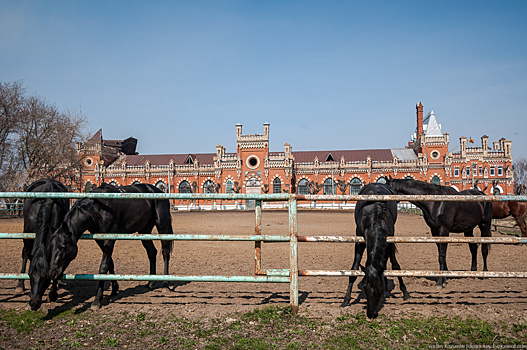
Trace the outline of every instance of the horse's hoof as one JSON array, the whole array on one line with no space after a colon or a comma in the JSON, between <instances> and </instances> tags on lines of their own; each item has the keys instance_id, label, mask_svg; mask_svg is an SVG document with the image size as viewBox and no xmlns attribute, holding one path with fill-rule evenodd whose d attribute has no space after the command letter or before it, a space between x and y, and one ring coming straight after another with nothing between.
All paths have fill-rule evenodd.
<instances>
[{"instance_id":1,"label":"horse's hoof","mask_svg":"<svg viewBox=\"0 0 527 350\"><path fill-rule=\"evenodd\" d=\"M101 309L101 305L99 304L92 304L90 307L91 310L93 311L97 311Z\"/></svg>"},{"instance_id":2,"label":"horse's hoof","mask_svg":"<svg viewBox=\"0 0 527 350\"><path fill-rule=\"evenodd\" d=\"M153 282L149 282L147 285L147 287L151 290L153 290L155 287L155 282L151 281Z\"/></svg>"},{"instance_id":3,"label":"horse's hoof","mask_svg":"<svg viewBox=\"0 0 527 350\"><path fill-rule=\"evenodd\" d=\"M18 286L17 288L16 286L15 293L20 294L24 293L25 289L26 288L22 287Z\"/></svg>"}]
</instances>

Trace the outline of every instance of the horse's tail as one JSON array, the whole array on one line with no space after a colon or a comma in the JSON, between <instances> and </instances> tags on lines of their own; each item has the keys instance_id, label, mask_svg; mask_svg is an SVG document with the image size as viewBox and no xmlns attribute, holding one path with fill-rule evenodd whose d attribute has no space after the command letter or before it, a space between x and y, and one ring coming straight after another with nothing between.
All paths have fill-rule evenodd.
<instances>
[{"instance_id":1,"label":"horse's tail","mask_svg":"<svg viewBox=\"0 0 527 350\"><path fill-rule=\"evenodd\" d=\"M39 208L38 209L37 228L32 252L33 258L30 264L30 270L33 271L37 270L40 271L49 271L46 242L51 230L51 217L53 206L53 199L49 198L38 201Z\"/></svg>"},{"instance_id":2,"label":"horse's tail","mask_svg":"<svg viewBox=\"0 0 527 350\"><path fill-rule=\"evenodd\" d=\"M386 267L387 255L387 247L388 249L387 238L389 232L385 226L387 223L385 222L386 214L386 205L382 202L375 202L373 205L373 209L367 219L367 225L369 233L364 234L374 240L370 246L372 250L368 252L368 257L371 258L371 263L379 273L383 273Z\"/></svg>"},{"instance_id":3,"label":"horse's tail","mask_svg":"<svg viewBox=\"0 0 527 350\"><path fill-rule=\"evenodd\" d=\"M168 232L169 234L173 234L172 221L172 216L170 212L170 205L169 207L169 213L168 228ZM174 242L173 240L170 240L168 244L169 252L172 253Z\"/></svg>"},{"instance_id":4,"label":"horse's tail","mask_svg":"<svg viewBox=\"0 0 527 350\"><path fill-rule=\"evenodd\" d=\"M172 216L170 210L170 204L169 200L155 200L155 204L156 224L159 234L173 234L172 221ZM172 253L174 242L173 240L162 241L163 248L169 250L169 253Z\"/></svg>"}]
</instances>

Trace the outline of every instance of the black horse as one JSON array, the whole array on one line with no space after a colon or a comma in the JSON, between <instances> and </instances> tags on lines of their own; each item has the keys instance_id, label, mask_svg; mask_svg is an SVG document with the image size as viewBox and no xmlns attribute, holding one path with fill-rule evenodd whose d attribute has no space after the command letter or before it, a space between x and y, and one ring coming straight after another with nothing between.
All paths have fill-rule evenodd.
<instances>
[{"instance_id":1,"label":"black horse","mask_svg":"<svg viewBox=\"0 0 527 350\"><path fill-rule=\"evenodd\" d=\"M422 210L425 221L431 230L432 236L448 237L450 232L459 233L463 232L466 237L473 237L473 231L476 226L479 226L482 237L491 237L492 204L489 202L442 202L420 201L410 201ZM432 184L411 179L399 179L389 178L387 182L398 194L409 195L486 195L477 189L471 189L458 192L454 188ZM448 270L446 261L447 243L438 243L439 262L440 270L444 271ZM477 271L477 255L478 245L475 243L468 243L472 257L471 271ZM488 244L482 244L483 270L487 272L487 258L489 249ZM437 281L437 287L443 286L445 282L445 278L440 278Z\"/></svg>"},{"instance_id":2,"label":"black horse","mask_svg":"<svg viewBox=\"0 0 527 350\"><path fill-rule=\"evenodd\" d=\"M51 257L50 250L50 241L52 233L60 226L69 208L69 199L27 198L24 202L24 227L23 232L36 234L35 239L24 239L24 244L22 254L22 268L21 273L25 273L26 266L28 258L30 261L29 272L31 289L30 290L30 306L32 310L37 310L42 303L42 298L47 288L51 282L51 278L49 274L49 265ZM55 180L49 179L40 179L29 185L25 190L27 192L67 192L67 188L61 183ZM50 301L57 300L57 279L53 279L52 287L48 296ZM25 288L23 280L19 280L16 292L23 292Z\"/></svg>"},{"instance_id":3,"label":"black horse","mask_svg":"<svg viewBox=\"0 0 527 350\"><path fill-rule=\"evenodd\" d=\"M394 270L400 270L400 266L395 257L396 249L394 243L387 244L387 236L394 236L394 227L397 217L397 206L395 201L358 201L355 208L356 235L364 237L366 243L355 243L355 255L352 270L358 270L365 247L367 251L367 258L365 270L365 276L362 282L367 299L367 317L372 318L377 317L381 298L384 293L386 285L383 274L386 268L387 261L389 257ZM358 194L365 195L392 195L396 193L387 184L373 183L364 187ZM350 303L352 287L357 276L350 276L346 296L341 306L346 306ZM405 300L410 297L403 280L399 277L399 284Z\"/></svg>"},{"instance_id":4,"label":"black horse","mask_svg":"<svg viewBox=\"0 0 527 350\"><path fill-rule=\"evenodd\" d=\"M54 278L60 278L69 264L77 255L77 243L82 234L87 230L92 233L131 233L150 234L155 225L159 234L172 234L170 207L169 199L98 199L84 198L74 203L61 226L54 233L51 244L52 249L51 274ZM163 193L160 189L148 184L140 184L118 187L104 183L93 191L93 193ZM98 240L96 241L103 253L99 270L100 274L115 273L112 255L114 248L115 240ZM156 275L156 260L157 250L151 240L141 240L143 245L147 252L150 264L150 274ZM169 262L173 241L161 241L164 264L164 274L169 274ZM99 309L103 291L104 281L99 281L97 293L92 304L92 309ZM118 285L117 281L112 281L112 295L117 295ZM155 286L153 281L148 284L151 289ZM168 283L164 282L164 287L168 288Z\"/></svg>"}]
</instances>

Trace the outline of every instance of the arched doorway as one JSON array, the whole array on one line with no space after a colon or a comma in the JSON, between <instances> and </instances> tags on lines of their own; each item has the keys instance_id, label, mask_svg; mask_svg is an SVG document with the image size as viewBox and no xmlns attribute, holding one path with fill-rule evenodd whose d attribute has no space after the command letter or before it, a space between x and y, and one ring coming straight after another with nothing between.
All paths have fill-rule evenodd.
<instances>
[{"instance_id":1,"label":"arched doorway","mask_svg":"<svg viewBox=\"0 0 527 350\"><path fill-rule=\"evenodd\" d=\"M245 193L248 194L261 194L261 183L257 178L253 177L249 178L251 179L248 179L245 185L246 189ZM247 208L254 208L255 204L255 200L247 200L246 202Z\"/></svg>"}]
</instances>

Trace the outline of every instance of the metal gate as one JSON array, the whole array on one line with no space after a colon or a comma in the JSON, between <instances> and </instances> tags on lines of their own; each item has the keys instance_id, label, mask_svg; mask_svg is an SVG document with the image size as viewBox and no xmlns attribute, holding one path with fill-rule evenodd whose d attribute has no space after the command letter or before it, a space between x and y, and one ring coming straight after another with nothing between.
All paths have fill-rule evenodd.
<instances>
[{"instance_id":1,"label":"metal gate","mask_svg":"<svg viewBox=\"0 0 527 350\"><path fill-rule=\"evenodd\" d=\"M283 194L181 194L165 193L161 194L143 193L53 193L31 192L0 192L0 198L71 198L140 199L221 200L253 200L255 204L255 234L239 235L199 235L177 234L96 234L83 235L80 239L168 240L231 241L255 241L255 276L222 276L212 275L206 276L180 275L135 275L65 274L62 279L73 280L107 280L130 281L190 281L213 282L286 283L290 283L290 304L294 312L298 311L298 276L340 276L363 275L363 271L340 270L336 271L322 270L298 270L298 242L327 242L346 243L361 242L364 238L351 236L298 236L297 201L355 201L359 200L382 201L494 201L527 201L527 196L475 196L453 195L305 195ZM262 202L268 201L287 201L289 226L287 235L262 235ZM527 237L466 237L462 238L446 237L389 237L387 241L397 243L456 243L527 244ZM527 272L442 271L386 270L385 276L442 277L472 277L523 278L527 277ZM261 242L289 242L289 269L262 269L261 258ZM0 239L11 239L34 238L34 233L0 233ZM0 273L0 279L29 279L28 274Z\"/></svg>"}]
</instances>

